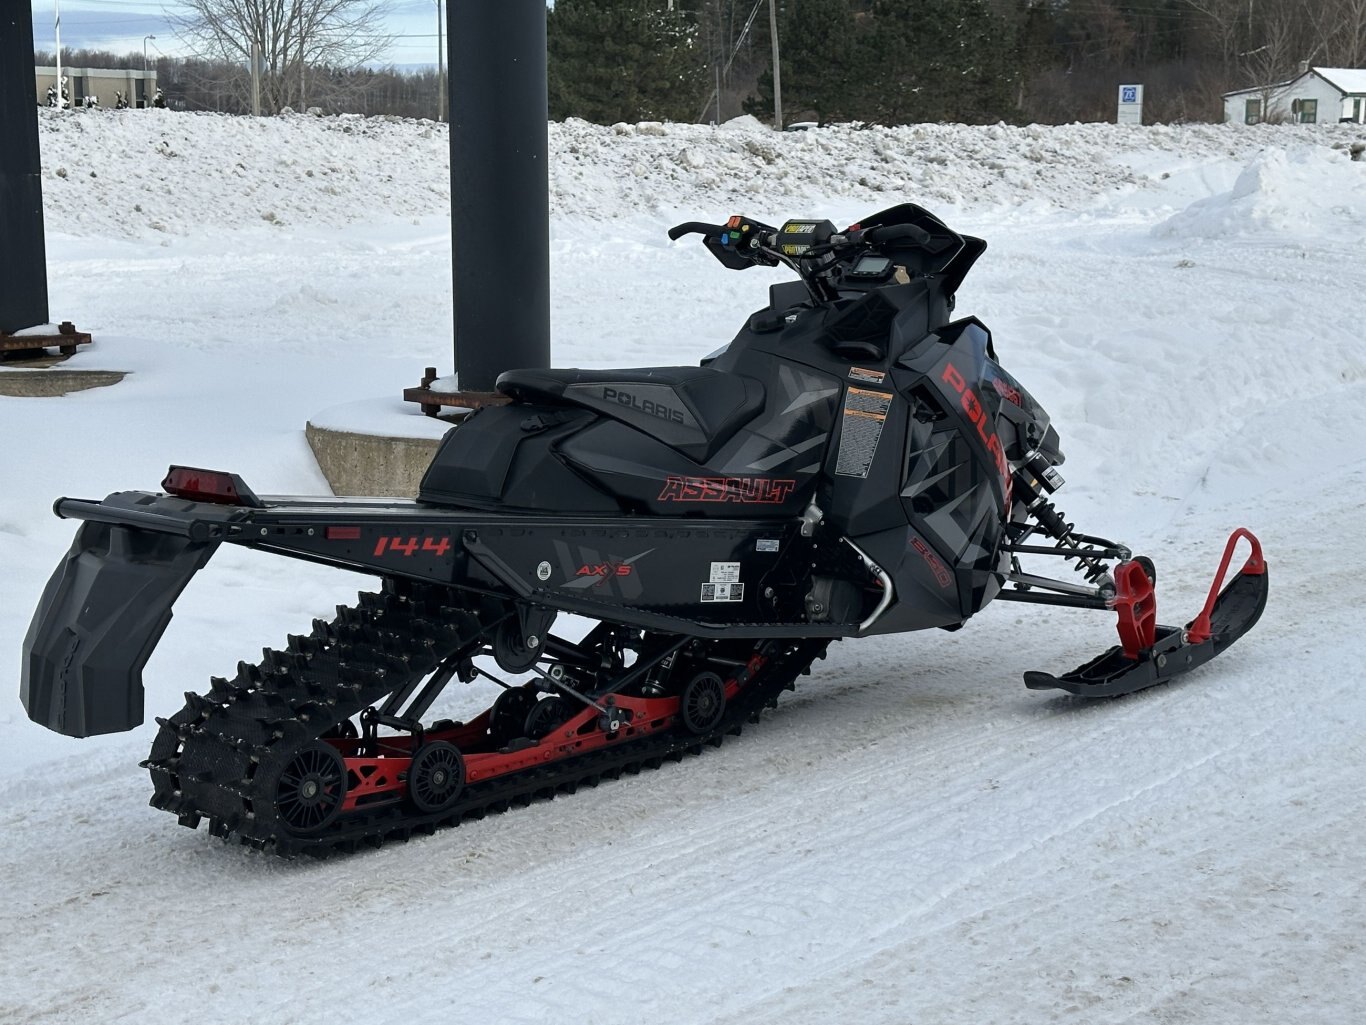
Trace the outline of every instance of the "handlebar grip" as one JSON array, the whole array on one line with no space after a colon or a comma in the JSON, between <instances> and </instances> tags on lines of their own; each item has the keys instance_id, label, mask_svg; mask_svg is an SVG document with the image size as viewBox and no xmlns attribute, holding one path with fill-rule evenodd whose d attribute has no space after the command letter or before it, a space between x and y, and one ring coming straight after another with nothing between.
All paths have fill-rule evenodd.
<instances>
[{"instance_id":1,"label":"handlebar grip","mask_svg":"<svg viewBox=\"0 0 1366 1025\"><path fill-rule=\"evenodd\" d=\"M672 240L676 240L684 235L694 233L706 235L719 235L725 228L724 226L699 222L686 222L668 229L668 237Z\"/></svg>"},{"instance_id":2,"label":"handlebar grip","mask_svg":"<svg viewBox=\"0 0 1366 1025\"><path fill-rule=\"evenodd\" d=\"M883 243L903 239L909 239L920 245L926 244L931 238L930 233L917 226L909 224L902 224L870 228L866 231L864 236L867 241L874 244Z\"/></svg>"}]
</instances>

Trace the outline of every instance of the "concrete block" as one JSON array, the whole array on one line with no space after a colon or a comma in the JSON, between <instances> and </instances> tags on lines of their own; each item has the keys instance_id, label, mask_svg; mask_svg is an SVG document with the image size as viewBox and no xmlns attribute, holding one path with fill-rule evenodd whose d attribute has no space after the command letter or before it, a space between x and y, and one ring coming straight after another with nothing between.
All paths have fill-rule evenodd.
<instances>
[{"instance_id":1,"label":"concrete block","mask_svg":"<svg viewBox=\"0 0 1366 1025\"><path fill-rule=\"evenodd\" d=\"M318 428L310 422L306 426L306 436L318 464L335 495L415 498L421 479L438 448L441 440L378 436L355 432Z\"/></svg>"}]
</instances>

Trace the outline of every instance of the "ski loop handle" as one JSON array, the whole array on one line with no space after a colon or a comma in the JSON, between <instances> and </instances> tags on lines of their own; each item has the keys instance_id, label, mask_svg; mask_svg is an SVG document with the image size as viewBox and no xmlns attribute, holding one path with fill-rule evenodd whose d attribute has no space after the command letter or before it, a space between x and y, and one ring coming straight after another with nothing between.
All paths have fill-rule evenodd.
<instances>
[{"instance_id":1,"label":"ski loop handle","mask_svg":"<svg viewBox=\"0 0 1366 1025\"><path fill-rule=\"evenodd\" d=\"M1233 532L1228 539L1220 565L1213 581L1205 604L1201 612L1187 627L1187 643L1200 644L1211 637L1211 616L1220 592L1238 541L1245 538L1251 546L1251 552L1238 574L1259 576L1265 573L1266 567L1259 540L1248 529L1240 527Z\"/></svg>"}]
</instances>

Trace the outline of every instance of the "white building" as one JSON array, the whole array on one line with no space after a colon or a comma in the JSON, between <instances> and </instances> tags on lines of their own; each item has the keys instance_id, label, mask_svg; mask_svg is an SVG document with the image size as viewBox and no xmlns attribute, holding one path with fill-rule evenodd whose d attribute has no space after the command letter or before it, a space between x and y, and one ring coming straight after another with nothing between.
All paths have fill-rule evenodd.
<instances>
[{"instance_id":1,"label":"white building","mask_svg":"<svg viewBox=\"0 0 1366 1025\"><path fill-rule=\"evenodd\" d=\"M1366 123L1366 69L1304 67L1300 74L1287 82L1224 93L1224 122L1255 124L1264 121L1301 123L1335 123L1340 121Z\"/></svg>"}]
</instances>

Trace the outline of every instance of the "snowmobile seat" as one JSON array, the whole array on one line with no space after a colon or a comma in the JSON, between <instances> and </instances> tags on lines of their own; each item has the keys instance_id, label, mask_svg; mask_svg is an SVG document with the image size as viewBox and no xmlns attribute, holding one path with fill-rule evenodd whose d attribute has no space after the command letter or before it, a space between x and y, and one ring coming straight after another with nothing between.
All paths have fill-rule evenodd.
<instances>
[{"instance_id":1,"label":"snowmobile seat","mask_svg":"<svg viewBox=\"0 0 1366 1025\"><path fill-rule=\"evenodd\" d=\"M765 390L761 381L704 367L685 366L621 370L519 369L502 373L496 383L497 390L520 402L578 406L610 416L666 444L701 464L764 408Z\"/></svg>"}]
</instances>

